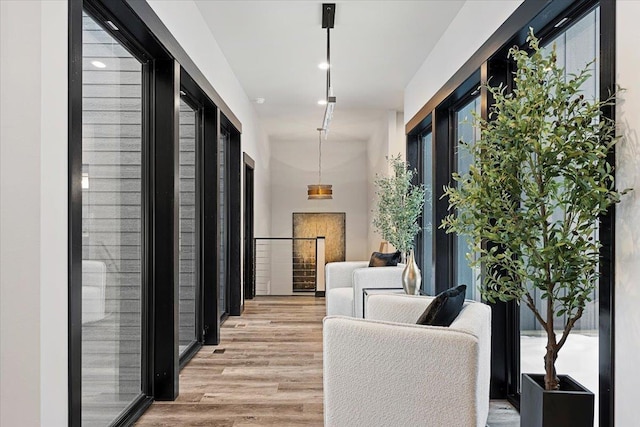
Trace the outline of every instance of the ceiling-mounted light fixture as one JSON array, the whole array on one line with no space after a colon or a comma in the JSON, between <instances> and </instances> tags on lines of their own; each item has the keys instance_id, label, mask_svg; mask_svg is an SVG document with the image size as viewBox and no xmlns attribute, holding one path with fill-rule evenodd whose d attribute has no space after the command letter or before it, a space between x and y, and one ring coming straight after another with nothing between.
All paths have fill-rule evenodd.
<instances>
[{"instance_id":1,"label":"ceiling-mounted light fixture","mask_svg":"<svg viewBox=\"0 0 640 427\"><path fill-rule=\"evenodd\" d=\"M313 200L332 199L332 185L322 184L321 171L321 146L322 140L321 136L324 129L322 128L318 128L318 137L319 153L318 180L318 184L308 185L308 200Z\"/></svg>"},{"instance_id":2,"label":"ceiling-mounted light fixture","mask_svg":"<svg viewBox=\"0 0 640 427\"><path fill-rule=\"evenodd\" d=\"M325 134L325 140L327 137L330 123L332 119L336 101L331 84L331 68L330 53L330 29L334 28L335 14L335 3L323 3L322 24L322 28L327 28L327 52L326 69L327 73L326 84L326 104L322 127Z\"/></svg>"},{"instance_id":3,"label":"ceiling-mounted light fixture","mask_svg":"<svg viewBox=\"0 0 640 427\"><path fill-rule=\"evenodd\" d=\"M327 100L324 117L323 121L323 125L322 127L325 132L325 140L327 137L328 132L329 128L329 125L332 119L335 106L336 98L333 96L329 96Z\"/></svg>"}]
</instances>

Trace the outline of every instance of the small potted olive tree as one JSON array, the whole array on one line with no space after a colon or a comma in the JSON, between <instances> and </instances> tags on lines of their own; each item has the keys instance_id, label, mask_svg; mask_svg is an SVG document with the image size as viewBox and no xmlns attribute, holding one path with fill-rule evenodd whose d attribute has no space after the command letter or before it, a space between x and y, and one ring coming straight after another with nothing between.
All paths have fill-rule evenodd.
<instances>
[{"instance_id":1,"label":"small potted olive tree","mask_svg":"<svg viewBox=\"0 0 640 427\"><path fill-rule=\"evenodd\" d=\"M389 241L402 255L403 259L407 264L402 277L404 291L409 294L415 294L419 293L421 282L421 276L413 255L413 246L415 238L420 229L418 219L421 215L425 199L425 189L423 184L417 185L412 183L415 173L414 169L409 169L399 154L388 159L393 175L382 177L378 176L375 181L378 202L374 214L373 225L385 240Z\"/></svg>"},{"instance_id":2,"label":"small potted olive tree","mask_svg":"<svg viewBox=\"0 0 640 427\"><path fill-rule=\"evenodd\" d=\"M521 426L593 425L593 393L578 393L579 385L568 376L556 375L555 362L572 329L583 313L597 283L600 243L596 237L600 216L623 195L614 186L614 175L606 156L616 141L613 122L602 114L602 107L614 103L613 97L603 101L587 100L581 92L581 86L590 76L588 67L573 76L557 64L555 48L546 55L541 49L538 40L531 30L528 39L529 51L514 47L508 53L516 64L513 92L508 92L504 86L487 87L495 102L486 121L476 115L475 120L481 131L481 140L465 146L475 157L469 173L463 176L453 175L457 185L446 188L451 213L441 224L446 230L467 236L477 256L470 263L485 268L479 291L488 302L516 300L527 305L546 334L547 345L544 360L545 375L523 375L521 403ZM572 397L554 405L547 402L565 392ZM536 288L541 295L541 303L534 298ZM561 327L555 329L562 318L566 319ZM570 404L574 396L577 407Z\"/></svg>"}]
</instances>

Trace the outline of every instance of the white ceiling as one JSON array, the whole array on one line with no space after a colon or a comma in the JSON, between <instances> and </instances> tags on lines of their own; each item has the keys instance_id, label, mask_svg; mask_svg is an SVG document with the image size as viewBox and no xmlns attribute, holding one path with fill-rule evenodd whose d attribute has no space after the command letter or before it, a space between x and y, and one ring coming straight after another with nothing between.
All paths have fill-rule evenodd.
<instances>
[{"instance_id":1,"label":"white ceiling","mask_svg":"<svg viewBox=\"0 0 640 427\"><path fill-rule=\"evenodd\" d=\"M322 122L324 107L316 105L318 100L324 98L327 73L316 66L326 59L326 30L321 28L321 1L294 0L284 1L243 1L197 0L196 3L232 68L250 99L265 98L265 103L255 107L271 140L300 140L317 139L316 129ZM329 136L333 140L367 140L386 109L402 111L403 106L403 90L464 3L464 0L386 1L336 0L335 28L331 30L332 84L337 101Z\"/></svg>"}]
</instances>

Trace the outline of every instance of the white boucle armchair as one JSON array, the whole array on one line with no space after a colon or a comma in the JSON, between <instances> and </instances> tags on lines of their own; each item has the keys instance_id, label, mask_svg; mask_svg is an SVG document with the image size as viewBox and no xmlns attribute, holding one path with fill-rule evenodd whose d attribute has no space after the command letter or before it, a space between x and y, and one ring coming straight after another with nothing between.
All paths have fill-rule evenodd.
<instances>
[{"instance_id":1,"label":"white boucle armchair","mask_svg":"<svg viewBox=\"0 0 640 427\"><path fill-rule=\"evenodd\" d=\"M348 262L336 262L328 263L325 268L325 292L327 315L339 315L363 318L362 299L363 288L402 288L401 276L405 267L404 263L394 267L368 267L370 261L350 261Z\"/></svg>"},{"instance_id":2,"label":"white boucle armchair","mask_svg":"<svg viewBox=\"0 0 640 427\"><path fill-rule=\"evenodd\" d=\"M326 427L485 427L488 415L489 399L491 329L491 311L487 305L477 302L465 302L462 311L450 327L423 326L414 324L433 298L428 297L401 295L370 295L367 301L366 319L356 319L337 316L324 318L323 340L324 374L324 419Z\"/></svg>"}]
</instances>

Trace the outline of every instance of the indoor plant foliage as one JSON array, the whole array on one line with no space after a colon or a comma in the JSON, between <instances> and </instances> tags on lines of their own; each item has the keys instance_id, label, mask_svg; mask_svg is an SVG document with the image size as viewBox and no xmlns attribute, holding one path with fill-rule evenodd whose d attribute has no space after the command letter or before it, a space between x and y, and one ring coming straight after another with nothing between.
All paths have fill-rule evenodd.
<instances>
[{"instance_id":1,"label":"indoor plant foliage","mask_svg":"<svg viewBox=\"0 0 640 427\"><path fill-rule=\"evenodd\" d=\"M408 168L399 155L388 159L392 170L392 175L387 177L376 177L375 184L377 188L376 192L378 203L375 212L373 224L383 239L388 241L405 256L413 246L414 240L419 230L418 218L422 212L425 198L425 190L424 185L414 185L412 181L416 172Z\"/></svg>"},{"instance_id":2,"label":"indoor plant foliage","mask_svg":"<svg viewBox=\"0 0 640 427\"><path fill-rule=\"evenodd\" d=\"M613 97L604 101L588 101L581 92L580 87L590 76L588 67L574 75L565 75L565 70L557 64L555 48L547 55L540 49L538 40L531 30L527 40L531 53L514 47L508 52L516 65L513 91L509 94L503 86L486 88L495 100L487 121L475 116L476 124L481 128L481 140L465 147L475 156L470 172L463 176L454 175L457 186L446 188L451 213L441 224L446 230L467 236L478 256L469 260L473 266L483 266L485 272L480 287L481 295L490 302L516 300L527 305L546 332L547 342L545 358L545 389L556 390L560 385L555 369L555 361L574 325L581 317L597 281L600 242L595 238L599 216L624 193L615 190L612 167L607 160L607 154L616 141L613 122L601 113L602 106L613 104ZM553 321L564 315L566 320L556 334ZM535 287L541 292L542 304L536 304L533 293Z\"/></svg>"}]
</instances>

